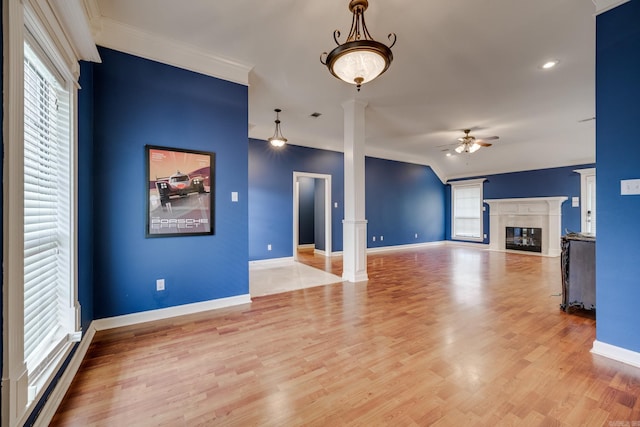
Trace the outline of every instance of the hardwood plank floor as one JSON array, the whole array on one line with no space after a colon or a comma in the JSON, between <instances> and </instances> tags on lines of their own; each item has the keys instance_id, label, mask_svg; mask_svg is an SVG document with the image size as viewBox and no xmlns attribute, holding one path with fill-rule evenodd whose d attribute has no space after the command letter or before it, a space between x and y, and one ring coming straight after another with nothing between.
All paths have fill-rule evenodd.
<instances>
[{"instance_id":1,"label":"hardwood plank floor","mask_svg":"<svg viewBox=\"0 0 640 427\"><path fill-rule=\"evenodd\" d=\"M51 425L56 426L338 426L343 425L454 426L607 426L640 424L640 370L590 353L595 334L595 320L588 316L561 312L560 259L492 252L465 247L444 246L368 256L369 282L355 284L341 283L257 298L251 304L151 323L99 332ZM325 264L323 258L307 254L300 259L341 275L338 259Z\"/></svg>"}]
</instances>

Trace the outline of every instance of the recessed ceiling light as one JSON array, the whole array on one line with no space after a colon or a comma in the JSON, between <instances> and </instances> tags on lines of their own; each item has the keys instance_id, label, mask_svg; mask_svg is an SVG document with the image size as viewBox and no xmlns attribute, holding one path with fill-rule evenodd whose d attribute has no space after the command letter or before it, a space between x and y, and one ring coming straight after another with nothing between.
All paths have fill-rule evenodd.
<instances>
[{"instance_id":1,"label":"recessed ceiling light","mask_svg":"<svg viewBox=\"0 0 640 427\"><path fill-rule=\"evenodd\" d=\"M541 68L546 69L550 69L556 66L559 62L558 60L552 60L545 62L541 67Z\"/></svg>"},{"instance_id":2,"label":"recessed ceiling light","mask_svg":"<svg viewBox=\"0 0 640 427\"><path fill-rule=\"evenodd\" d=\"M449 152L447 153L446 154L447 157L451 157L452 155L453 154Z\"/></svg>"}]
</instances>

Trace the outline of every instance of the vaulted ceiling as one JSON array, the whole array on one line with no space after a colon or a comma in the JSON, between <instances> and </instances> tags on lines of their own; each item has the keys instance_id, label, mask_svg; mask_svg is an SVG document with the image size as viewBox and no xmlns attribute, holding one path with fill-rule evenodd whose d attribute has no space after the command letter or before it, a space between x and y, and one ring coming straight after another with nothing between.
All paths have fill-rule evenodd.
<instances>
[{"instance_id":1,"label":"vaulted ceiling","mask_svg":"<svg viewBox=\"0 0 640 427\"><path fill-rule=\"evenodd\" d=\"M275 108L281 108L282 132L291 144L341 151L343 146L343 102L355 98L366 102L366 155L430 165L443 181L452 178L595 162L595 4L586 0L427 0L370 0L365 16L372 37L384 43L389 32L397 33L397 42L393 49L394 60L389 70L357 92L354 86L335 79L319 61L320 53L334 49L333 31L338 28L345 37L352 22L347 0L296 1L292 0L235 0L221 1L199 0L85 0L97 44L250 85L248 137L266 140L274 131ZM499 136L492 146L471 154L458 154L452 151L464 128L471 128L474 136ZM551 58L560 61L556 67L546 70L540 66Z\"/></svg>"}]
</instances>

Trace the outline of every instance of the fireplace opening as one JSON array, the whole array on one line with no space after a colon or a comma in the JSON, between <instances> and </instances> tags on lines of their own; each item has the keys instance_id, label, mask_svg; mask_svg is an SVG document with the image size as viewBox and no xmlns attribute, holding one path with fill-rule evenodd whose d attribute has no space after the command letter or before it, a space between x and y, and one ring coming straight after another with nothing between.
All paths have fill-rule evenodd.
<instances>
[{"instance_id":1,"label":"fireplace opening","mask_svg":"<svg viewBox=\"0 0 640 427\"><path fill-rule=\"evenodd\" d=\"M507 249L542 253L542 228L514 227L506 227L506 231L505 248Z\"/></svg>"}]
</instances>

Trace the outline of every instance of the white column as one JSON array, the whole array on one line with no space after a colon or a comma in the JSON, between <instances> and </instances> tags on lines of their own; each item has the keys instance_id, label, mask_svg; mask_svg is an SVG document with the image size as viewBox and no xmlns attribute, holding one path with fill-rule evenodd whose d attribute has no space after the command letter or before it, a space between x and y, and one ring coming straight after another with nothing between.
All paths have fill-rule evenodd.
<instances>
[{"instance_id":1,"label":"white column","mask_svg":"<svg viewBox=\"0 0 640 427\"><path fill-rule=\"evenodd\" d=\"M367 244L367 221L365 217L365 109L368 103L356 100L351 100L343 103L344 115L344 210L345 216L343 222L343 274L342 279L351 282L368 281L366 252Z\"/></svg>"}]
</instances>

